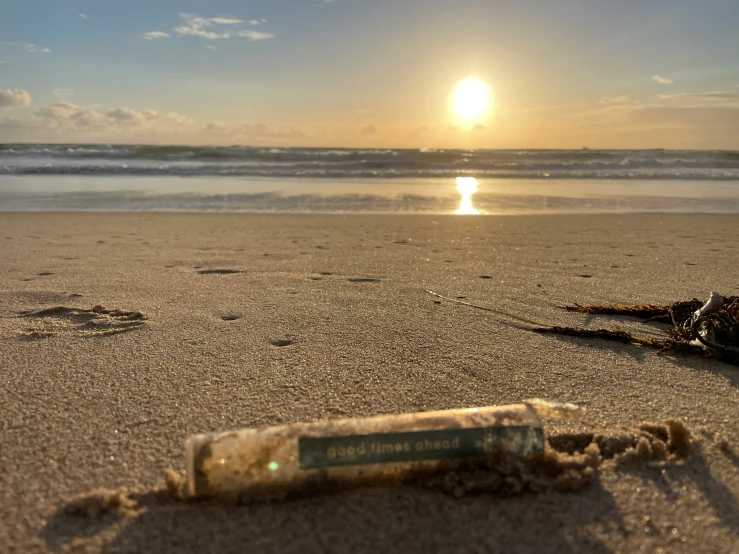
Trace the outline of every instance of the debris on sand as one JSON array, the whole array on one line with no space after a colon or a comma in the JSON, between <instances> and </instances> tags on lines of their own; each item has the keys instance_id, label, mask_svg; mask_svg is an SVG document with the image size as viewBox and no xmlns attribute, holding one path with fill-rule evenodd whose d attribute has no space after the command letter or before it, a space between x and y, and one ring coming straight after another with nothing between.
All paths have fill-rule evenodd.
<instances>
[{"instance_id":1,"label":"debris on sand","mask_svg":"<svg viewBox=\"0 0 739 554\"><path fill-rule=\"evenodd\" d=\"M526 318L516 314L461 301L427 290L429 294L448 301L491 312L537 326L533 331L544 334L552 334L609 340L624 343L631 343L658 349L660 354L667 352L679 352L717 359L733 365L739 365L739 296L725 296L713 291L708 301L693 300L676 302L670 305L581 305L565 306L564 309L592 315L615 315L644 318L649 322L657 322L670 324L664 331L668 337L661 340L638 336L617 327L613 329L591 329L556 326Z\"/></svg>"},{"instance_id":2,"label":"debris on sand","mask_svg":"<svg viewBox=\"0 0 739 554\"><path fill-rule=\"evenodd\" d=\"M714 444L715 448L716 448L722 452L726 453L730 451L728 439L721 435L717 434L714 439Z\"/></svg>"},{"instance_id":3,"label":"debris on sand","mask_svg":"<svg viewBox=\"0 0 739 554\"><path fill-rule=\"evenodd\" d=\"M111 512L116 512L121 515L135 515L137 506L136 500L131 497L129 489L124 487L113 490L104 488L99 488L87 493L76 496L69 501L64 507L64 512L70 515L95 518L100 517Z\"/></svg>"},{"instance_id":4,"label":"debris on sand","mask_svg":"<svg viewBox=\"0 0 739 554\"><path fill-rule=\"evenodd\" d=\"M441 463L431 472L425 468L374 484L382 486L408 486L436 490L455 498L478 494L492 494L506 496L541 493L546 491L573 492L582 490L598 479L599 473L604 467L631 467L640 465L666 467L680 463L690 452L691 436L686 427L679 420L668 420L663 424L645 423L631 429L620 428L611 432L597 433L570 433L554 434L548 437L544 450L535 454L520 456L500 450L485 458ZM196 500L184 494L185 482L182 474L172 469L164 471L164 484L149 491L133 490L123 487L116 489L101 488L72 498L62 509L65 514L77 517L98 518L111 513L121 516L136 517L145 506L192 502ZM301 493L326 492L335 493L373 484L358 481L344 486L305 492ZM209 502L250 502L244 497L212 497Z\"/></svg>"},{"instance_id":5,"label":"debris on sand","mask_svg":"<svg viewBox=\"0 0 739 554\"><path fill-rule=\"evenodd\" d=\"M67 515L79 517L99 518L112 513L122 516L135 516L139 514L141 509L151 504L170 504L185 501L185 479L180 473L168 467L164 472L164 483L148 491L136 488L120 487L116 489L100 488L95 489L88 493L78 495L72 498L63 506L62 511Z\"/></svg>"},{"instance_id":6,"label":"debris on sand","mask_svg":"<svg viewBox=\"0 0 739 554\"><path fill-rule=\"evenodd\" d=\"M667 420L666 423L668 430L668 440L667 447L669 452L681 457L687 456L690 448L690 433L683 423L678 420Z\"/></svg>"},{"instance_id":7,"label":"debris on sand","mask_svg":"<svg viewBox=\"0 0 739 554\"><path fill-rule=\"evenodd\" d=\"M636 336L624 331L592 330L564 327L548 327L535 330L541 333L552 333L576 336L594 337L623 342L632 342L660 349L660 353L668 351L678 351L716 358L734 365L739 365L739 296L724 296L716 292L712 292L708 301L702 302L696 299L676 302L668 306L651 305L619 306L576 305L564 307L567 310L590 314L602 314L649 318L647 321L657 321L672 324L664 331L669 337L663 340L649 339Z\"/></svg>"},{"instance_id":8,"label":"debris on sand","mask_svg":"<svg viewBox=\"0 0 739 554\"><path fill-rule=\"evenodd\" d=\"M167 490L172 497L182 499L185 495L185 490L186 480L181 474L170 468L167 468L164 473L165 485Z\"/></svg>"}]
</instances>

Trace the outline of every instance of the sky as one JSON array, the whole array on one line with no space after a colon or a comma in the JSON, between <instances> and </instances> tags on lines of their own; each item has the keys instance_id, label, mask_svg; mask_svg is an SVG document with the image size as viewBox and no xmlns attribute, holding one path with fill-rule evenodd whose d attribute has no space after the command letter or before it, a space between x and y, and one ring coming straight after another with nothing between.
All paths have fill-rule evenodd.
<instances>
[{"instance_id":1,"label":"sky","mask_svg":"<svg viewBox=\"0 0 739 554\"><path fill-rule=\"evenodd\" d=\"M67 0L0 0L0 142L67 142L422 148L653 148L739 149L739 0ZM491 109L474 119L461 121L449 100L457 83L471 77L489 86Z\"/></svg>"}]
</instances>

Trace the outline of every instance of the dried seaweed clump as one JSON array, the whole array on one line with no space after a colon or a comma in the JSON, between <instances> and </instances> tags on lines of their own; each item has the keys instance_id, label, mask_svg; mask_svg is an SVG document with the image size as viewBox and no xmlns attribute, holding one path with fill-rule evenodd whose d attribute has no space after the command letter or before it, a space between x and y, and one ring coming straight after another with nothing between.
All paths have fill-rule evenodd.
<instances>
[{"instance_id":1,"label":"dried seaweed clump","mask_svg":"<svg viewBox=\"0 0 739 554\"><path fill-rule=\"evenodd\" d=\"M660 321L666 323L670 323L669 311L670 305L657 305L653 304L641 305L584 305L576 304L572 306L565 306L566 311L572 311L594 315L619 315L635 317L655 321ZM698 301L694 300L697 303L696 310L703 304Z\"/></svg>"},{"instance_id":2,"label":"dried seaweed clump","mask_svg":"<svg viewBox=\"0 0 739 554\"><path fill-rule=\"evenodd\" d=\"M739 365L739 296L723 296L713 291L708 301L704 303L696 299L674 303L668 306L650 304L646 305L619 306L582 305L566 306L567 310L590 314L602 314L638 317L670 324L665 330L667 338L663 340L643 338L619 329L613 330L602 329L594 330L566 327L548 326L534 330L541 333L550 333L591 338L600 338L624 343L629 342L660 349L660 353L668 351L677 351L717 358L734 365Z\"/></svg>"}]
</instances>

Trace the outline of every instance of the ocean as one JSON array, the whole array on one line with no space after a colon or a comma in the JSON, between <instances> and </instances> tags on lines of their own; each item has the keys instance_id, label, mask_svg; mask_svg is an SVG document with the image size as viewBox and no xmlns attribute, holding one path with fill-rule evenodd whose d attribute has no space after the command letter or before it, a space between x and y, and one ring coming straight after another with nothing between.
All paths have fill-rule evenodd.
<instances>
[{"instance_id":1,"label":"ocean","mask_svg":"<svg viewBox=\"0 0 739 554\"><path fill-rule=\"evenodd\" d=\"M739 151L595 150L472 150L221 147L69 144L1 144L0 149L0 211L183 211L187 212L508 214L677 212L682 213L739 213Z\"/></svg>"}]
</instances>

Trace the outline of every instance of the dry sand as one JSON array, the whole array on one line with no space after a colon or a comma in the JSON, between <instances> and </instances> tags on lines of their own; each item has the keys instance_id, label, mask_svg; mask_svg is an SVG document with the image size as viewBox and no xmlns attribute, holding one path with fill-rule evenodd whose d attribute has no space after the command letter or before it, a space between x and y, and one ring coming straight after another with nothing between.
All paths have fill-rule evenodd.
<instances>
[{"instance_id":1,"label":"dry sand","mask_svg":"<svg viewBox=\"0 0 739 554\"><path fill-rule=\"evenodd\" d=\"M716 361L657 354L637 346L535 334L492 314L436 300L425 289L562 325L621 326L632 331L655 332L657 327L623 319L568 313L556 308L567 303L662 303L707 296L710 291L738 294L739 217L644 215L511 217L170 215L162 214L0 214L0 551L167 552L724 552L739 551L739 369ZM456 498L420 487L366 488L269 504L238 506L209 503L184 504L153 493L138 507L104 492L100 498L120 508L100 517L70 514L69 498L101 488L151 490L163 484L165 468L183 469L183 442L189 434L313 419L512 403L531 396L567 400L589 410L581 423L546 421L546 432L618 433L620 427L680 418L694 433L687 459L669 464L603 464L596 479L580 492L550 491L509 496L485 494Z\"/></svg>"}]
</instances>

